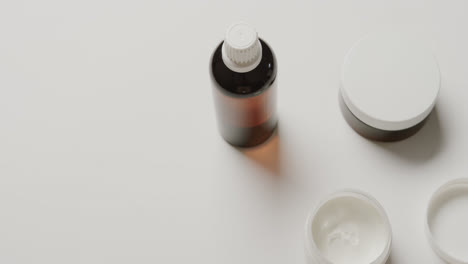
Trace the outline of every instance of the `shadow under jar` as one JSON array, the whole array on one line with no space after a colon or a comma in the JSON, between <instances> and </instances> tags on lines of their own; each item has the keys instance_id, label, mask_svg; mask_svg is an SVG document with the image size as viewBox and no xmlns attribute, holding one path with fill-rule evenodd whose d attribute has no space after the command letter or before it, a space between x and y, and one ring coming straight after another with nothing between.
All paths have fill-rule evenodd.
<instances>
[{"instance_id":1,"label":"shadow under jar","mask_svg":"<svg viewBox=\"0 0 468 264\"><path fill-rule=\"evenodd\" d=\"M277 91L276 79L277 71L277 64L273 51L263 40L258 38L255 30L250 26L244 23L238 23L229 28L224 41L220 43L212 55L210 62L210 73L213 89L213 94L219 130L222 137L230 144L239 147L253 147L266 141L274 132L277 125L276 103Z\"/></svg>"}]
</instances>

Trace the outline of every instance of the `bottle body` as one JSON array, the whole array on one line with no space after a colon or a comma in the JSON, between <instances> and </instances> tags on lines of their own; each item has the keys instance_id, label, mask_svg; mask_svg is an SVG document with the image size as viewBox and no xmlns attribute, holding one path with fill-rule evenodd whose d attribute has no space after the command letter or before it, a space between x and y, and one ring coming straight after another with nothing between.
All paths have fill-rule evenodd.
<instances>
[{"instance_id":1,"label":"bottle body","mask_svg":"<svg viewBox=\"0 0 468 264\"><path fill-rule=\"evenodd\" d=\"M262 47L262 57L260 62L256 68L248 72L240 73L229 69L224 63L222 57L222 51L223 43L220 44L213 53L210 63L210 72L213 89L213 95L215 106L218 125L221 136L229 143L235 146L244 147L251 147L262 143L268 139L273 133L277 124L276 101L277 103L277 83L276 79L277 69L276 59L274 53L264 41L260 39Z\"/></svg>"}]
</instances>

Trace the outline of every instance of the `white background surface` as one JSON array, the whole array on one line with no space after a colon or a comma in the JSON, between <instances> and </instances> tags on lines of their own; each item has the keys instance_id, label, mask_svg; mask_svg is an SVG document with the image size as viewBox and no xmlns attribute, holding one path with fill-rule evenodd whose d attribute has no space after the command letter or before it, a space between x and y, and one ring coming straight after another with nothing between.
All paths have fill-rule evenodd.
<instances>
[{"instance_id":1,"label":"white background surface","mask_svg":"<svg viewBox=\"0 0 468 264\"><path fill-rule=\"evenodd\" d=\"M110 1L101 0L65 1L4 1L0 6L0 263L236 263L303 263L303 229L307 214L325 195L342 188L353 187L372 193L386 209L393 227L394 243L390 263L440 263L428 245L424 233L424 214L429 197L437 187L450 179L466 176L468 149L468 126L466 100L468 96L468 2L463 0L433 1L284 1L280 2L266 1ZM442 89L435 113L420 132L408 140L390 144L373 143L358 136L344 121L337 106L340 66L346 52L362 35L387 23L417 27L435 39L431 44L440 62ZM279 65L279 134L260 148L242 151L229 146L219 136L216 127L208 70L209 57L231 23L242 19L252 23L275 50Z\"/></svg>"}]
</instances>

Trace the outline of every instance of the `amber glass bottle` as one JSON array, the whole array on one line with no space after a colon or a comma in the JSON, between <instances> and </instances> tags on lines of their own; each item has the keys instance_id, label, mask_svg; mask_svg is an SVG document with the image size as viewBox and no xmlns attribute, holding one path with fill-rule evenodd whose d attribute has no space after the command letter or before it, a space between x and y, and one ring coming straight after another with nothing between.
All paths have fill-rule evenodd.
<instances>
[{"instance_id":1,"label":"amber glass bottle","mask_svg":"<svg viewBox=\"0 0 468 264\"><path fill-rule=\"evenodd\" d=\"M210 65L210 73L213 86L213 93L219 129L222 136L227 142L235 146L244 147L251 147L262 143L272 135L277 125L276 104L276 83L277 67L275 55L271 49L263 40L258 38L255 30L250 25L243 23L237 23L228 29L225 40L218 45L211 58Z\"/></svg>"}]
</instances>

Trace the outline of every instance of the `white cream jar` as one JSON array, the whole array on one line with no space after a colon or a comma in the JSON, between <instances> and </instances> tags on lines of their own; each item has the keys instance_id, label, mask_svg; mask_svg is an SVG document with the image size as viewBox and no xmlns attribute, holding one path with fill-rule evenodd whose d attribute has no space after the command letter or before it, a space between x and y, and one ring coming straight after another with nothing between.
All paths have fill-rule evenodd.
<instances>
[{"instance_id":1,"label":"white cream jar","mask_svg":"<svg viewBox=\"0 0 468 264\"><path fill-rule=\"evenodd\" d=\"M359 191L351 190L346 190L335 193L322 202L309 216L306 222L305 246L308 263L331 264L366 264L370 263L381 264L385 263L389 256L391 248L392 234L388 218L382 207L375 199L368 195Z\"/></svg>"}]
</instances>

